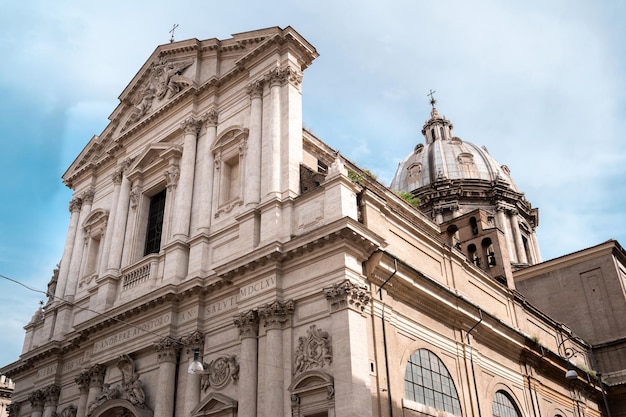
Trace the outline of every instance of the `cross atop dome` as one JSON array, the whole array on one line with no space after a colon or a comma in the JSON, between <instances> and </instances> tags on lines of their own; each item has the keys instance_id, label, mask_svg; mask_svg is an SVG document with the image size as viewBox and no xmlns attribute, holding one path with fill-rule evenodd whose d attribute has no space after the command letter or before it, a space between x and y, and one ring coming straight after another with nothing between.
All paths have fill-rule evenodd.
<instances>
[{"instance_id":1,"label":"cross atop dome","mask_svg":"<svg viewBox=\"0 0 626 417\"><path fill-rule=\"evenodd\" d=\"M434 97L434 93L436 93L436 91L433 91L432 88L427 96L430 96L430 103L433 108L434 109L435 109L435 105L437 102L437 101Z\"/></svg>"}]
</instances>

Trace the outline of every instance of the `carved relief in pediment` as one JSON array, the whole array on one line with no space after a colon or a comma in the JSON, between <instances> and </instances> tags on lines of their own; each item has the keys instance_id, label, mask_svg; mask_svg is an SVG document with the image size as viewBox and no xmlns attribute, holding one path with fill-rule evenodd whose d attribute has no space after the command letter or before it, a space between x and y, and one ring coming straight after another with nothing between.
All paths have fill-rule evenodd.
<instances>
[{"instance_id":1,"label":"carved relief in pediment","mask_svg":"<svg viewBox=\"0 0 626 417\"><path fill-rule=\"evenodd\" d=\"M193 84L193 79L182 74L195 62L193 58L175 60L173 59L167 60L162 57L157 57L150 67L146 78L130 100L133 106L132 111L121 131L126 130L129 126L137 122L152 112L155 105L155 101L169 100L187 87Z\"/></svg>"}]
</instances>

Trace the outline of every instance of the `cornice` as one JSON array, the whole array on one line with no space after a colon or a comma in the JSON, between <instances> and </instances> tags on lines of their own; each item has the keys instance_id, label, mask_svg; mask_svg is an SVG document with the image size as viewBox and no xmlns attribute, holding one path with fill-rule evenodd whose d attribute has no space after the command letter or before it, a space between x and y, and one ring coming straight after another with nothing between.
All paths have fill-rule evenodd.
<instances>
[{"instance_id":1,"label":"cornice","mask_svg":"<svg viewBox=\"0 0 626 417\"><path fill-rule=\"evenodd\" d=\"M600 256L613 256L621 258L622 263L626 260L626 257L623 250L615 240L609 240L600 244L552 259L538 264L532 265L520 270L514 271L513 275L514 281L520 281L542 275L555 270L575 265L589 260L596 259Z\"/></svg>"},{"instance_id":2,"label":"cornice","mask_svg":"<svg viewBox=\"0 0 626 417\"><path fill-rule=\"evenodd\" d=\"M299 258L303 255L341 241L357 248L363 253L363 257L367 258L384 243L383 239L354 220L346 217L338 220L308 233L293 238L287 242L273 242L253 252L214 268L218 277L230 282L235 277L264 266L271 262L280 265L286 262Z\"/></svg>"}]
</instances>

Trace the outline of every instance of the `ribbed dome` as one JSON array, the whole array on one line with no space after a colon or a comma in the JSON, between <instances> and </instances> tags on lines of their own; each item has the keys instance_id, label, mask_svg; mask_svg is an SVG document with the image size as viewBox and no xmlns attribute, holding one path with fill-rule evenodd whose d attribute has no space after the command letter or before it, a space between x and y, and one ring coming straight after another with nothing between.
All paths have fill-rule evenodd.
<instances>
[{"instance_id":1,"label":"ribbed dome","mask_svg":"<svg viewBox=\"0 0 626 417\"><path fill-rule=\"evenodd\" d=\"M451 133L453 126L451 122L438 114L437 109L433 107L430 118L425 124L422 130L427 144L418 144L412 153L405 158L399 165L390 187L397 191L413 191L432 184L438 179L463 180L483 180L489 182L493 182L497 180L508 184L512 191L520 192L511 178L507 167L499 164L485 149L464 141L457 137L453 137Z\"/></svg>"}]
</instances>

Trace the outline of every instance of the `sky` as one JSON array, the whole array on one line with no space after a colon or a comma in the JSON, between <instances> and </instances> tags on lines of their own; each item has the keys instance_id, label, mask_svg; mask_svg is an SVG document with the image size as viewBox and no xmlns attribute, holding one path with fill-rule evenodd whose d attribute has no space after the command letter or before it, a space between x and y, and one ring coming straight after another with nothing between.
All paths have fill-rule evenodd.
<instances>
[{"instance_id":1,"label":"sky","mask_svg":"<svg viewBox=\"0 0 626 417\"><path fill-rule=\"evenodd\" d=\"M61 176L93 135L101 133L118 101L118 96L158 45L169 42L172 25L177 24L175 39L227 39L233 34L273 26L291 26L315 46L320 55L305 72L302 86L304 126L356 164L373 172L384 185L390 184L398 164L423 138L420 131L430 112L428 92L434 89L439 112L453 122L455 136L487 148L493 157L510 168L512 177L540 215L538 239L544 261L613 239L626 246L626 142L623 138L626 119L626 0L534 0L515 2L480 0L391 0L241 1L137 1L0 0L0 56L0 165L4 177L0 184L0 274L44 292L56 264L60 261L69 222L68 204L73 193L61 182ZM0 277L0 367L19 359L26 326L44 295Z\"/></svg>"}]
</instances>

